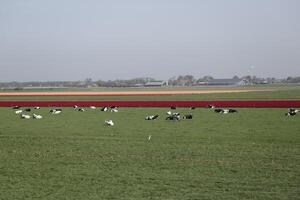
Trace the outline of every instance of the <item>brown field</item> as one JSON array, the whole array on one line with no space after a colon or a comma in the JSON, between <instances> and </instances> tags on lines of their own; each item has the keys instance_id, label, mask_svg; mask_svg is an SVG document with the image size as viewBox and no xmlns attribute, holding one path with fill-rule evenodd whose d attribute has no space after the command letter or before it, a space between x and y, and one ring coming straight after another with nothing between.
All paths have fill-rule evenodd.
<instances>
[{"instance_id":1,"label":"brown field","mask_svg":"<svg viewBox=\"0 0 300 200\"><path fill-rule=\"evenodd\" d=\"M270 89L246 89L234 90L230 89L226 90L222 89L223 90L219 90L213 89L215 90L180 90L152 91L75 91L53 92L0 92L0 96L138 96L169 95L176 95L197 94L202 94L223 93L237 93L246 92L267 91L273 91Z\"/></svg>"}]
</instances>

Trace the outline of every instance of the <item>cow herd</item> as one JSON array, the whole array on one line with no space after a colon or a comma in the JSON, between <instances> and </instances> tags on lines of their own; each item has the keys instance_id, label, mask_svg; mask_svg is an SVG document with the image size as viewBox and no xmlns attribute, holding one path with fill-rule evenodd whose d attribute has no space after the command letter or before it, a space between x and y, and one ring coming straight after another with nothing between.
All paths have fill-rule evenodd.
<instances>
[{"instance_id":1,"label":"cow herd","mask_svg":"<svg viewBox=\"0 0 300 200\"><path fill-rule=\"evenodd\" d=\"M27 114L29 113L33 110L38 110L41 108L37 106L32 108L27 108L21 109L21 107L19 106L14 106L13 109L15 110L15 114L20 115L20 118L25 119L40 119L44 118L42 116L35 113L31 115ZM190 113L181 115L181 114L177 112L167 111L166 114L165 120L170 121L190 120L193 119L193 114ZM237 113L239 112L235 109L229 108L217 108L213 105L209 105L205 108L212 109L214 109L215 114L216 113L224 114L233 113ZM100 108L100 111L105 112L115 112L113 113L119 112L118 107L114 106L105 106ZM296 114L300 111L297 109L293 108L289 108L287 113L284 114L287 116L296 116ZM52 108L54 109L50 109L49 113L53 115L56 115L62 113L62 109L60 108ZM157 120L159 117L158 113L154 115L149 115L145 117L145 120ZM110 119L104 120L104 124L110 126L114 126L114 122ZM82 112L87 111L83 108L77 107L79 106L75 105L73 107L75 111ZM97 109L95 106L90 106L90 109L94 110ZM172 110L176 110L176 106L173 106L169 108ZM197 108L195 107L190 107L190 110L194 110Z\"/></svg>"}]
</instances>

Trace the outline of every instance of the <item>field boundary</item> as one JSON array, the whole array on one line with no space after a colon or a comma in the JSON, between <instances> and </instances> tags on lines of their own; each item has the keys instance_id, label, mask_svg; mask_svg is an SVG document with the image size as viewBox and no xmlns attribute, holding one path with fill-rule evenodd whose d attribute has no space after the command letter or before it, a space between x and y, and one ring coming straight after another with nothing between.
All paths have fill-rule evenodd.
<instances>
[{"instance_id":1,"label":"field boundary","mask_svg":"<svg viewBox=\"0 0 300 200\"><path fill-rule=\"evenodd\" d=\"M217 107L242 107L265 108L281 108L296 107L300 107L300 100L233 100L217 100L195 101L180 101L176 100L172 101L138 100L108 100L100 101L92 100L94 101L78 100L47 100L43 101L31 100L11 100L9 101L0 101L0 107L25 106L31 107L35 106L46 107L72 107L75 105L83 107L94 106L107 106L130 107L169 107L173 106L180 107L205 107L209 105L213 105Z\"/></svg>"}]
</instances>

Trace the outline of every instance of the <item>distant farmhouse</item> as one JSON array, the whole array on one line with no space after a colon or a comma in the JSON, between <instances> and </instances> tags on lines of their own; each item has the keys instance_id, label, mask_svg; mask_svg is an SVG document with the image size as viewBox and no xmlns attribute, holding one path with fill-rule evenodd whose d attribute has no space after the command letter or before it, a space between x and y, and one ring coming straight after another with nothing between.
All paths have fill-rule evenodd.
<instances>
[{"instance_id":1,"label":"distant farmhouse","mask_svg":"<svg viewBox=\"0 0 300 200\"><path fill-rule=\"evenodd\" d=\"M205 82L199 82L198 85L213 85L218 86L216 85L222 86L220 85L228 86L232 86L247 85L248 83L248 81L244 79L234 78L230 79L212 79Z\"/></svg>"},{"instance_id":2,"label":"distant farmhouse","mask_svg":"<svg viewBox=\"0 0 300 200\"><path fill-rule=\"evenodd\" d=\"M143 85L146 87L160 87L168 85L166 81L151 81L153 82L148 82L145 84Z\"/></svg>"}]
</instances>

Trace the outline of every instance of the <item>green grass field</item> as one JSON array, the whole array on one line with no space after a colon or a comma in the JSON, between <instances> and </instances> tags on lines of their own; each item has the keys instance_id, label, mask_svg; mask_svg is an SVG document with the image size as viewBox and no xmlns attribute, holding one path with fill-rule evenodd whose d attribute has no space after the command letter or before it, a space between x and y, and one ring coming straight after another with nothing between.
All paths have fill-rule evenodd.
<instances>
[{"instance_id":1,"label":"green grass field","mask_svg":"<svg viewBox=\"0 0 300 200\"><path fill-rule=\"evenodd\" d=\"M164 120L167 108L120 108L119 113L107 113L89 109L85 112L77 112L70 108L63 108L63 113L59 115L49 115L49 108L43 108L35 113L42 114L44 118L40 120L20 119L11 108L0 108L0 199L100 199L254 199L278 199L283 200L300 199L300 115L288 118L284 116L286 109L238 109L240 113L224 115L217 114L210 110L202 108L191 111L186 108L178 108L176 112L187 113L193 112L194 119L189 121L171 122ZM144 117L151 114L160 114L160 118L156 121L145 121ZM104 119L112 119L116 125L110 128L104 125ZM152 136L149 142L148 135Z\"/></svg>"}]
</instances>

